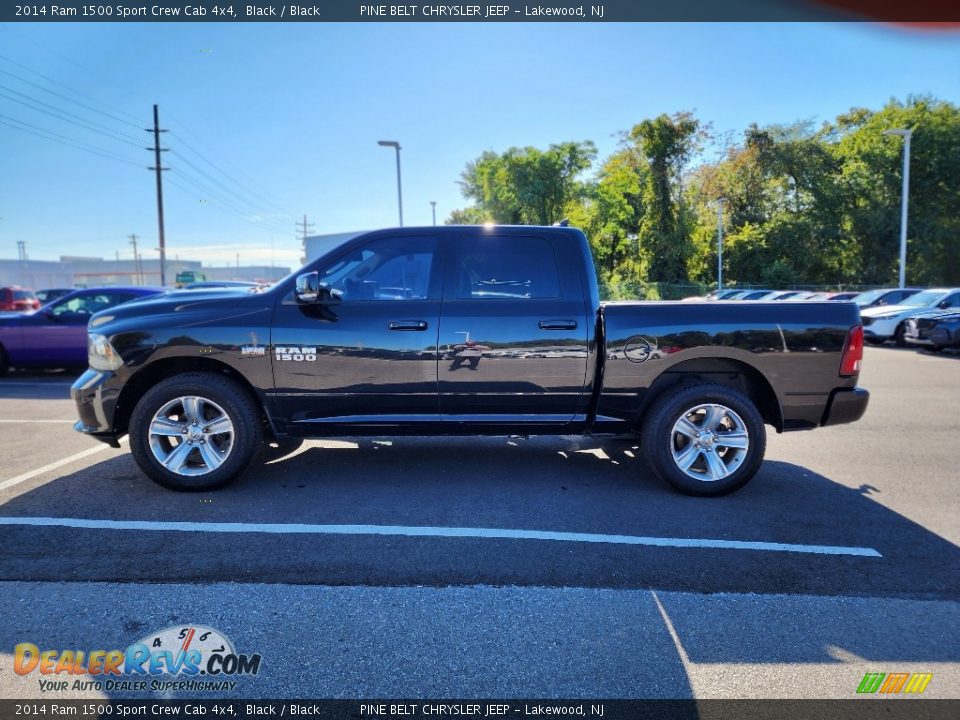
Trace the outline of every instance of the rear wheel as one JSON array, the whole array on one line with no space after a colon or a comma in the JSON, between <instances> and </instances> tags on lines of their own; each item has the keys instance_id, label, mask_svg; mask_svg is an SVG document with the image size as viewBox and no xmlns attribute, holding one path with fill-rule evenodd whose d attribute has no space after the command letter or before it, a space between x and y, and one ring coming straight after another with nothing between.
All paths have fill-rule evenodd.
<instances>
[{"instance_id":1,"label":"rear wheel","mask_svg":"<svg viewBox=\"0 0 960 720\"><path fill-rule=\"evenodd\" d=\"M642 433L643 452L657 475L685 494L699 496L716 496L728 494L744 486L758 471L765 452L765 430L762 418L754 403L740 392L725 386L712 384L697 384L664 395L651 408Z\"/></svg>"},{"instance_id":2,"label":"rear wheel","mask_svg":"<svg viewBox=\"0 0 960 720\"><path fill-rule=\"evenodd\" d=\"M10 368L9 358L5 350L1 344L0 347L0 375L6 374Z\"/></svg>"},{"instance_id":3,"label":"rear wheel","mask_svg":"<svg viewBox=\"0 0 960 720\"><path fill-rule=\"evenodd\" d=\"M222 487L240 475L248 466L260 444L261 431L258 411L242 387L228 378L213 373L189 373L162 381L143 396L133 411L129 426L130 445L133 457L143 472L156 482L170 489L202 491Z\"/></svg>"},{"instance_id":4,"label":"rear wheel","mask_svg":"<svg viewBox=\"0 0 960 720\"><path fill-rule=\"evenodd\" d=\"M874 345L882 345L886 341L882 338L872 337L864 337L865 341L869 344Z\"/></svg>"}]
</instances>

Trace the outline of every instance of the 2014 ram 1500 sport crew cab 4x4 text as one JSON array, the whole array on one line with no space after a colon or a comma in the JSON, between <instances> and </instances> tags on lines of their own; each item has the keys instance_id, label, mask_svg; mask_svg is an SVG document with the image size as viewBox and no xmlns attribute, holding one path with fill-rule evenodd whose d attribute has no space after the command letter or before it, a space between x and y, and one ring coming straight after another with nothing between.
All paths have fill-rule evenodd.
<instances>
[{"instance_id":1,"label":"2014 ram 1500 sport crew cab 4x4 text","mask_svg":"<svg viewBox=\"0 0 960 720\"><path fill-rule=\"evenodd\" d=\"M857 307L851 303L736 303L600 302L588 242L581 231L564 227L443 227L378 230L351 240L266 290L227 289L170 293L95 314L89 325L89 368L71 388L81 417L75 428L114 445L126 432L135 461L154 481L173 489L210 489L236 478L251 462L264 438L293 448L305 438L338 435L639 433L647 460L657 473L682 493L718 496L743 486L758 470L765 451L765 424L781 432L856 421L864 414L869 394L856 386L864 343Z\"/></svg>"}]
</instances>

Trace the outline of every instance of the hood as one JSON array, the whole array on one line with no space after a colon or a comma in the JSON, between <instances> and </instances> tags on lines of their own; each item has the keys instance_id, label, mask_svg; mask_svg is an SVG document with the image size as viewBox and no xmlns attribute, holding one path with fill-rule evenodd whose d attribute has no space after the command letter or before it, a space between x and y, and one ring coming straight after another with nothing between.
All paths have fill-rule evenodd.
<instances>
[{"instance_id":1,"label":"hood","mask_svg":"<svg viewBox=\"0 0 960 720\"><path fill-rule=\"evenodd\" d=\"M930 312L930 308L904 305L885 305L866 308L861 308L860 312L862 317L873 317L873 318L906 314Z\"/></svg>"},{"instance_id":2,"label":"hood","mask_svg":"<svg viewBox=\"0 0 960 720\"><path fill-rule=\"evenodd\" d=\"M91 319L89 327L93 328L116 319L161 315L222 310L227 310L235 307L252 297L261 297L256 293L252 293L249 288L216 288L208 290L175 290L159 295L154 295L134 300L96 314Z\"/></svg>"}]
</instances>

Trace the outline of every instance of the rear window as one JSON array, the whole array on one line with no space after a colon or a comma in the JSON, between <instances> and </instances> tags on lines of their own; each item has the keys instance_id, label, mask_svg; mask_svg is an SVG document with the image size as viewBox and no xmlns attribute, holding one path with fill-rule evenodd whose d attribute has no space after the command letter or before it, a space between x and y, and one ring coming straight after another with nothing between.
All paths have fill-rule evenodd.
<instances>
[{"instance_id":1,"label":"rear window","mask_svg":"<svg viewBox=\"0 0 960 720\"><path fill-rule=\"evenodd\" d=\"M550 243L544 238L486 236L463 238L457 243L456 270L456 298L461 299L523 299L556 298L560 296L559 274L555 254Z\"/></svg>"},{"instance_id":2,"label":"rear window","mask_svg":"<svg viewBox=\"0 0 960 720\"><path fill-rule=\"evenodd\" d=\"M14 301L19 301L32 300L36 298L33 292L28 290L13 290L12 292Z\"/></svg>"}]
</instances>

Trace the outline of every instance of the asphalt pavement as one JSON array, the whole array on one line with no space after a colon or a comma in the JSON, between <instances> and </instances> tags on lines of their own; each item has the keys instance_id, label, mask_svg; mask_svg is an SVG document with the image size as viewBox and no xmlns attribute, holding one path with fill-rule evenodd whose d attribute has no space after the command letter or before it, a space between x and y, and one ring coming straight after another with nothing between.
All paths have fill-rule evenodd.
<instances>
[{"instance_id":1,"label":"asphalt pavement","mask_svg":"<svg viewBox=\"0 0 960 720\"><path fill-rule=\"evenodd\" d=\"M0 697L38 697L38 677L12 673L12 647L24 641L51 648L121 648L151 633L178 625L216 628L244 651L262 654L262 669L227 693L237 697L372 697L793 698L852 697L865 672L933 672L925 697L960 698L960 526L957 522L955 441L960 429L960 357L868 347L861 382L873 394L866 418L853 425L769 437L766 463L748 487L726 498L688 498L655 479L631 438L349 438L310 442L292 456L254 465L237 483L214 493L177 494L144 479L125 448L111 450L73 432L68 376L12 374L0 382ZM118 694L70 690L43 697L98 697Z\"/></svg>"}]
</instances>

